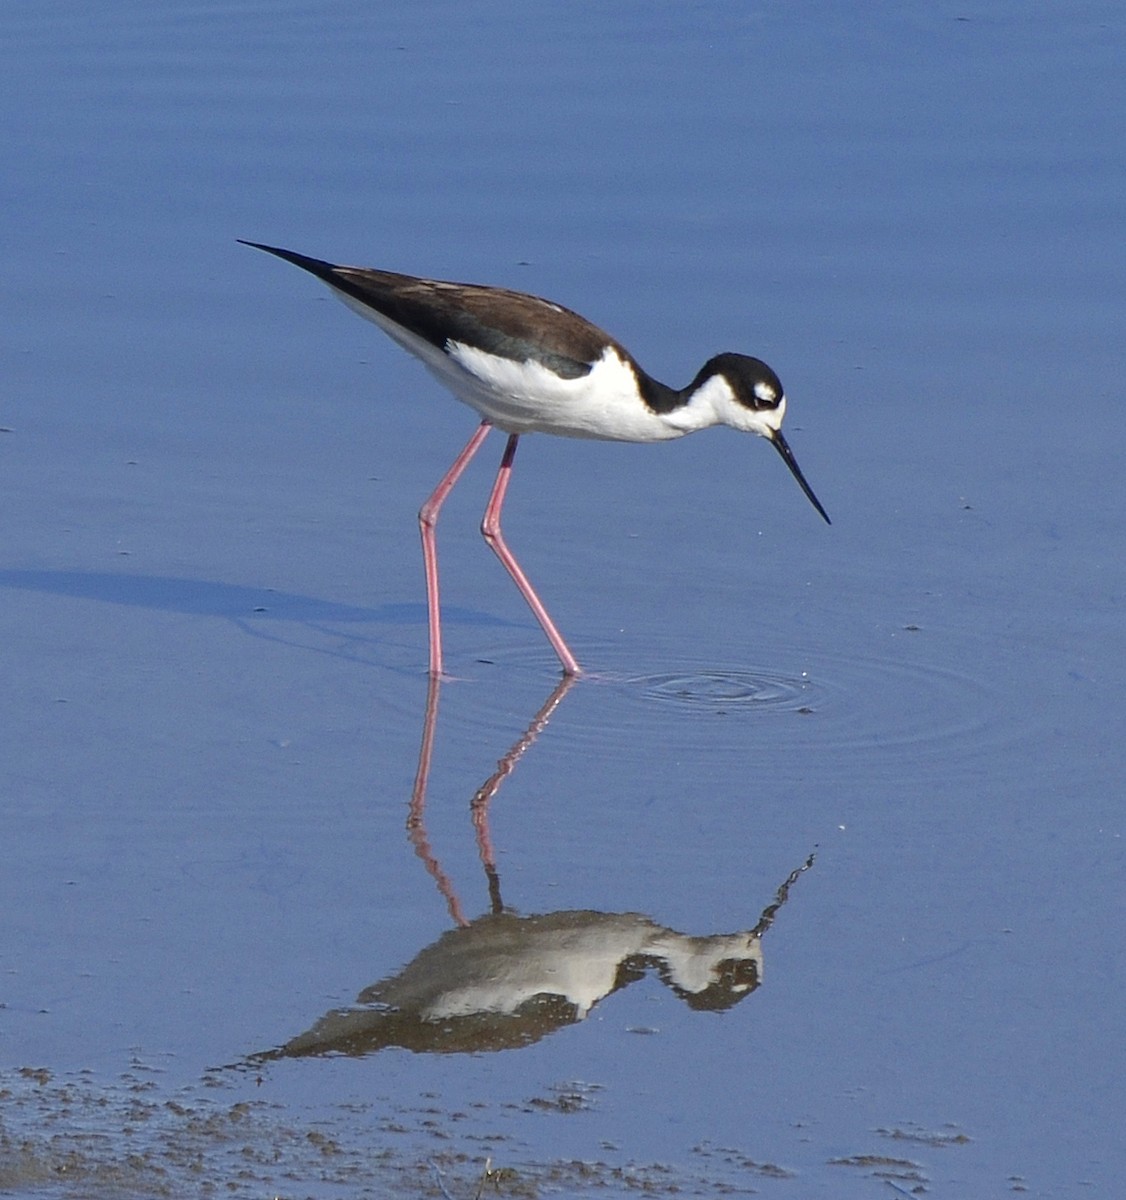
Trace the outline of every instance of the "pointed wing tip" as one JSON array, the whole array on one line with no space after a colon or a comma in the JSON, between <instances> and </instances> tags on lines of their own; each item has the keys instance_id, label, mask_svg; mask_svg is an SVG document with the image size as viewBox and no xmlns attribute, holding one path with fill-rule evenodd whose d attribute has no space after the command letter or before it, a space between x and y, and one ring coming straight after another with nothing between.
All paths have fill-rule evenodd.
<instances>
[{"instance_id":1,"label":"pointed wing tip","mask_svg":"<svg viewBox=\"0 0 1126 1200\"><path fill-rule=\"evenodd\" d=\"M334 274L337 269L335 264L283 248L236 237L237 243L266 252L309 272L326 282L332 284Z\"/></svg>"},{"instance_id":2,"label":"pointed wing tip","mask_svg":"<svg viewBox=\"0 0 1126 1200\"><path fill-rule=\"evenodd\" d=\"M255 248L283 258L290 257L294 253L284 249L266 244L246 239L236 238L236 243L253 248Z\"/></svg>"}]
</instances>

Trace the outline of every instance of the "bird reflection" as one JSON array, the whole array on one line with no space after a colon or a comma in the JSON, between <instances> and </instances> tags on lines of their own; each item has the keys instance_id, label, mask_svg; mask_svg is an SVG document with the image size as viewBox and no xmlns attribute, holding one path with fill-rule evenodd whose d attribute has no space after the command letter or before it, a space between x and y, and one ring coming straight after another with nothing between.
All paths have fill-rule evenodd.
<instances>
[{"instance_id":1,"label":"bird reflection","mask_svg":"<svg viewBox=\"0 0 1126 1200\"><path fill-rule=\"evenodd\" d=\"M752 929L697 937L670 929L641 914L575 910L523 916L504 907L488 825L489 802L546 725L574 681L564 677L471 800L471 812L490 894L490 912L469 921L447 876L431 850L423 817L437 718L440 680L431 679L418 766L407 823L411 843L444 897L455 927L418 953L402 970L363 989L354 1006L329 1011L308 1030L278 1048L254 1056L250 1061L332 1054L363 1056L391 1046L427 1053L484 1052L527 1046L564 1027L584 1020L600 1000L652 973L691 1008L716 1011L730 1008L751 994L763 980L762 940L797 878L813 864L813 856L789 874Z\"/></svg>"}]
</instances>

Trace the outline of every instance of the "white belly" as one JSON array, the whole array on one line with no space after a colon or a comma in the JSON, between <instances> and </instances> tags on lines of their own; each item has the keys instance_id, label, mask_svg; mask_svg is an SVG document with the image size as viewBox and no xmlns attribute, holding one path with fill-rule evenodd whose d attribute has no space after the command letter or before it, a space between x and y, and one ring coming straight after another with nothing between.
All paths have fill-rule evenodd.
<instances>
[{"instance_id":1,"label":"white belly","mask_svg":"<svg viewBox=\"0 0 1126 1200\"><path fill-rule=\"evenodd\" d=\"M679 429L648 408L641 398L632 366L609 347L585 376L564 380L536 361L517 362L459 343L450 343L445 351L407 331L344 293L336 294L357 313L380 327L386 334L423 362L447 389L500 430L510 433L542 432L569 437L640 442L662 441L682 436L687 430Z\"/></svg>"}]
</instances>

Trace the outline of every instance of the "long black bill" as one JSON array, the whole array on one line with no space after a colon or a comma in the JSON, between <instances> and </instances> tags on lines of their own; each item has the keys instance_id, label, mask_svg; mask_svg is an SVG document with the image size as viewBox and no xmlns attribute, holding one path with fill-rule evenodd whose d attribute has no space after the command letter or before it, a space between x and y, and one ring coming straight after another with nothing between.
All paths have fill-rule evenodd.
<instances>
[{"instance_id":1,"label":"long black bill","mask_svg":"<svg viewBox=\"0 0 1126 1200\"><path fill-rule=\"evenodd\" d=\"M770 438L772 443L783 459L805 494L817 511L827 523L831 524L830 518L807 482L794 456L781 432L777 431Z\"/></svg>"}]
</instances>

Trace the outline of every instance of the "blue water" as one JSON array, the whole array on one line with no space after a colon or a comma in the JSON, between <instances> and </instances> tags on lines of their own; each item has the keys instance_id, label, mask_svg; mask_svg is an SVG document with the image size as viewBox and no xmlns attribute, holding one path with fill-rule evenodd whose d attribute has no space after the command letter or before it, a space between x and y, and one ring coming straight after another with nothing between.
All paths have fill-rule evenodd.
<instances>
[{"instance_id":1,"label":"blue water","mask_svg":"<svg viewBox=\"0 0 1126 1200\"><path fill-rule=\"evenodd\" d=\"M627 1171L664 1169L663 1187L846 1197L920 1186L943 1194L1113 1195L1123 1174L1122 821L1126 544L1121 511L1125 19L1111 3L848 6L604 5L118 4L103 12L60 0L0 17L4 63L4 382L0 408L0 662L0 1128L32 1138L44 1172L0 1145L0 1187L29 1196L56 1182L43 1129L106 1134L105 1159L170 1155L179 1131L126 1117L138 1070L156 1103L256 1105L257 1177L243 1179L218 1136L192 1145L208 1181L250 1192L386 1194L380 1154L408 1167L408 1190L432 1185L435 1153L462 1155L449 1187L469 1196L485 1159L574 1191L627 1192ZM660 447L525 439L506 508L506 532L589 676L567 692L491 799L492 894L469 804L550 696L555 657L475 530L503 443L488 444L444 510L440 533L448 660L425 805L426 863L405 830L426 710L426 629L415 514L476 420L403 353L302 274L235 244L241 236L335 260L515 287L554 297L610 329L656 377L679 386L721 348L765 357L788 388L787 438L834 523L824 527L769 447L723 429ZM761 942L761 984L721 1012L694 1009L651 962L582 1019L506 1052L284 1058L226 1071L293 1039L499 899L522 914L634 914L697 939L749 929L813 852ZM105 1178L98 1150L82 1146L83 1193L151 1191L150 1176ZM283 1130L331 1129L351 1174L326 1182L316 1146ZM602 1163L591 1181L562 1174L570 1160Z\"/></svg>"}]
</instances>

